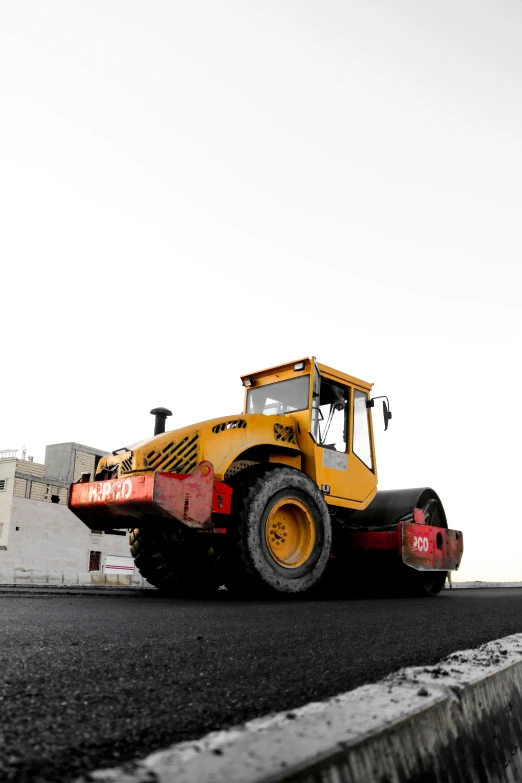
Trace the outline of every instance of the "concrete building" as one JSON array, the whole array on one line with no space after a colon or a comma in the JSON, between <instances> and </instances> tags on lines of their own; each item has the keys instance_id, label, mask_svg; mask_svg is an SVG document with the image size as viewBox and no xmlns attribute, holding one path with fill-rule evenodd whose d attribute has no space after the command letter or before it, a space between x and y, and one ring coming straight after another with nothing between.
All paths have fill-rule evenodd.
<instances>
[{"instance_id":1,"label":"concrete building","mask_svg":"<svg viewBox=\"0 0 522 783\"><path fill-rule=\"evenodd\" d=\"M79 479L83 472L89 472L93 477L99 460L106 452L75 443L63 443L46 446L45 464L39 464L29 459L18 459L15 452L0 451L0 571L63 572L67 574L82 574L94 572L132 575L134 568L126 533L114 534L91 531L66 507L69 484Z\"/></svg>"}]
</instances>

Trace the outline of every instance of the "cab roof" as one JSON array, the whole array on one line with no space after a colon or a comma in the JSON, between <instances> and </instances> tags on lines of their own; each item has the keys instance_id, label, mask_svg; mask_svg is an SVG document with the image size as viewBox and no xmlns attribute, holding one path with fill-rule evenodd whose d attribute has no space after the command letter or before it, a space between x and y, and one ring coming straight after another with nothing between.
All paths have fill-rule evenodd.
<instances>
[{"instance_id":1,"label":"cab roof","mask_svg":"<svg viewBox=\"0 0 522 783\"><path fill-rule=\"evenodd\" d=\"M294 365L301 363L305 364L302 372L309 372L314 363L318 370L321 374L348 384L361 387L369 391L373 387L373 383L367 382L355 377L319 363L314 357L309 358L305 357L284 364L245 374L240 377L243 383L249 378L255 386L255 381L265 380L276 381L283 376L294 373Z\"/></svg>"}]
</instances>

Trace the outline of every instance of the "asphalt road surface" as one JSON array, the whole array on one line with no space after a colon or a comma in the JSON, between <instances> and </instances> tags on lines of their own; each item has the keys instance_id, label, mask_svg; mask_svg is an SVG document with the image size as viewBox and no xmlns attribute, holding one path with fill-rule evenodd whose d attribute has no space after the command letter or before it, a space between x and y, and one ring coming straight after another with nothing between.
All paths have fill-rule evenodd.
<instances>
[{"instance_id":1,"label":"asphalt road surface","mask_svg":"<svg viewBox=\"0 0 522 783\"><path fill-rule=\"evenodd\" d=\"M275 711L288 710L375 681L401 666L431 664L454 650L476 646L489 640L522 631L522 589L447 590L436 599L359 599L332 601L237 602L221 592L214 601L169 600L152 591L123 594L111 593L60 595L32 591L21 594L0 591L0 781L64 781L101 766L113 766L183 740L200 737L208 732Z\"/></svg>"}]
</instances>

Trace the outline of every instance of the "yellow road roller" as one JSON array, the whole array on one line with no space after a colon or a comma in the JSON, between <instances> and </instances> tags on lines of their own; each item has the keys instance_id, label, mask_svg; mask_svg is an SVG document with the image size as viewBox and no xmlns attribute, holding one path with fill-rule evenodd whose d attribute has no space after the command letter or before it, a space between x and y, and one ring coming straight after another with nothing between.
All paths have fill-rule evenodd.
<instances>
[{"instance_id":1,"label":"yellow road roller","mask_svg":"<svg viewBox=\"0 0 522 783\"><path fill-rule=\"evenodd\" d=\"M129 529L132 555L141 574L154 586L172 595L201 596L223 586L239 595L319 593L328 589L338 592L364 584L411 595L436 595L443 588L448 572L459 568L463 552L462 532L449 529L440 496L429 487L378 492L372 414L380 407L385 430L392 417L387 398L372 398L371 384L317 362L315 358L306 358L242 376L245 397L244 412L166 431L166 420L173 414L167 408L154 408L154 436L128 447L118 449L99 460L94 477L86 473L70 487L68 506L90 529L109 531Z\"/></svg>"}]
</instances>

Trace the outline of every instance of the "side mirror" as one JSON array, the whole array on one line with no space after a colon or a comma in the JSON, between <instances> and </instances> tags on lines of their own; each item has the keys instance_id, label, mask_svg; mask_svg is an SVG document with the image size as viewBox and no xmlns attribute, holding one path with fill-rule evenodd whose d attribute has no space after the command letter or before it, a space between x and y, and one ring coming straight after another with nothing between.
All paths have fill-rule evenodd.
<instances>
[{"instance_id":1,"label":"side mirror","mask_svg":"<svg viewBox=\"0 0 522 783\"><path fill-rule=\"evenodd\" d=\"M389 408L389 402L387 396L380 396L367 400L367 408L373 408L376 399L383 399L383 408L384 428L385 432L388 428L388 423L392 418L392 414Z\"/></svg>"},{"instance_id":2,"label":"side mirror","mask_svg":"<svg viewBox=\"0 0 522 783\"><path fill-rule=\"evenodd\" d=\"M383 412L384 424L384 428L385 432L388 428L389 419L390 421L392 418L392 414L389 410L385 400L383 400Z\"/></svg>"}]
</instances>

